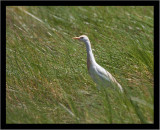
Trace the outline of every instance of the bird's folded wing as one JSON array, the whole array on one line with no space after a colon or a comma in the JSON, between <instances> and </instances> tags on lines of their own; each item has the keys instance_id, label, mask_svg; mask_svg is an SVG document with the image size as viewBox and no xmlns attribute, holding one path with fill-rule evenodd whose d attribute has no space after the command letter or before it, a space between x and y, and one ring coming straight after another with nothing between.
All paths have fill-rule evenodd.
<instances>
[{"instance_id":1,"label":"bird's folded wing","mask_svg":"<svg viewBox=\"0 0 160 130\"><path fill-rule=\"evenodd\" d=\"M117 81L115 79L110 73L100 66L98 66L96 70L97 70L99 76L101 76L112 83L116 83Z\"/></svg>"}]
</instances>

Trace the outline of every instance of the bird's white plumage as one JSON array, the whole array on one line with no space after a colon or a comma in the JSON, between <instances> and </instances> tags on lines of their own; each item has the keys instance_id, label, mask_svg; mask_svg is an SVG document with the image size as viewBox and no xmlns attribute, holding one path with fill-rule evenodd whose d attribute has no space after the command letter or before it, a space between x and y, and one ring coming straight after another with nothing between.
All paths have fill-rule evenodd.
<instances>
[{"instance_id":1,"label":"bird's white plumage","mask_svg":"<svg viewBox=\"0 0 160 130\"><path fill-rule=\"evenodd\" d=\"M87 56L87 67L90 75L94 82L100 87L106 87L119 88L121 92L123 92L123 88L122 87L110 73L102 67L96 63L95 59L93 55L90 42L87 36L86 35L82 35L78 37L74 37L73 39L77 39L85 43L86 44Z\"/></svg>"}]
</instances>

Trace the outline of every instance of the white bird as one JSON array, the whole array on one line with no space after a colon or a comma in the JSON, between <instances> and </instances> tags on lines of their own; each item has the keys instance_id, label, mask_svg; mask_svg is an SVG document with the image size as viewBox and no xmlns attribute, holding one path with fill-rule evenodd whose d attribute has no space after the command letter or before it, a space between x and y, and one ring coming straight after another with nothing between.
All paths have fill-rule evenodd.
<instances>
[{"instance_id":1,"label":"white bird","mask_svg":"<svg viewBox=\"0 0 160 130\"><path fill-rule=\"evenodd\" d=\"M89 38L85 35L82 35L78 37L74 37L71 39L77 39L85 43L86 47L87 55L87 67L90 75L93 80L97 85L100 89L101 86L105 87L118 88L119 88L120 91L123 92L123 88L122 87L110 73L102 67L96 63L94 56L92 52L91 46Z\"/></svg>"}]
</instances>

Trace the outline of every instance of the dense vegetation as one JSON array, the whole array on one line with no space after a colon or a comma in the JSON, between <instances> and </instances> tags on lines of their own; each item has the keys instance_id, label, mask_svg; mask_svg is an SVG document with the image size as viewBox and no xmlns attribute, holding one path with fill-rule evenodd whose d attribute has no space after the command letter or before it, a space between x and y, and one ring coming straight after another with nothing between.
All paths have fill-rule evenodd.
<instances>
[{"instance_id":1,"label":"dense vegetation","mask_svg":"<svg viewBox=\"0 0 160 130\"><path fill-rule=\"evenodd\" d=\"M6 123L37 123L96 123L153 123L153 114L154 110L153 105L153 30L153 7L149 6L146 7L142 6L110 6L106 7L92 6L81 6L73 7L61 6L35 7L30 6L16 7L8 6L6 10ZM72 37L86 34L90 39L93 51L96 61L113 75L126 91L123 95L112 89L102 90L98 90L95 84L90 77L87 71L86 62L86 49L83 43L73 40Z\"/></svg>"}]
</instances>

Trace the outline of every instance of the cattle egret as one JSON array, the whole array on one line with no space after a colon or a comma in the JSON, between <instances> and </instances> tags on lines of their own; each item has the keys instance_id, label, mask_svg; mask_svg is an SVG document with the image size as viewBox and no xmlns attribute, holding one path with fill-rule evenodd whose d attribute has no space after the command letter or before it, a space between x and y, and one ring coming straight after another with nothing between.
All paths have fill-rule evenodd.
<instances>
[{"instance_id":1,"label":"cattle egret","mask_svg":"<svg viewBox=\"0 0 160 130\"><path fill-rule=\"evenodd\" d=\"M82 35L78 37L74 37L71 39L78 39L80 41L84 42L86 46L87 56L87 67L90 75L94 82L97 84L97 85L99 89L102 85L104 87L119 88L120 91L123 92L123 88L122 87L110 73L102 67L96 63L94 56L92 52L91 46L89 38L85 35Z\"/></svg>"}]
</instances>

